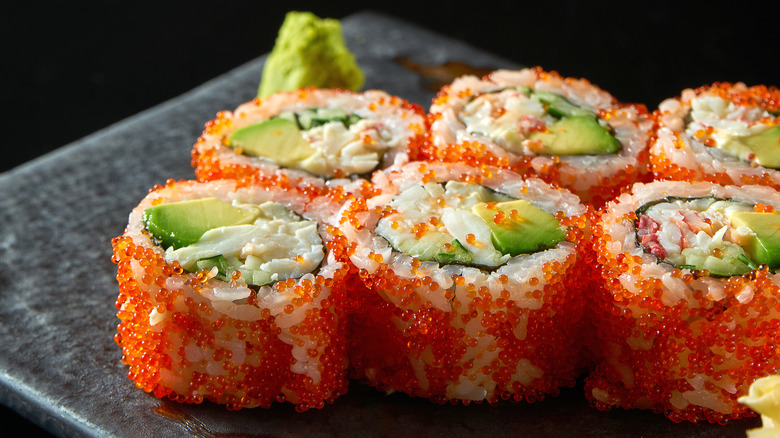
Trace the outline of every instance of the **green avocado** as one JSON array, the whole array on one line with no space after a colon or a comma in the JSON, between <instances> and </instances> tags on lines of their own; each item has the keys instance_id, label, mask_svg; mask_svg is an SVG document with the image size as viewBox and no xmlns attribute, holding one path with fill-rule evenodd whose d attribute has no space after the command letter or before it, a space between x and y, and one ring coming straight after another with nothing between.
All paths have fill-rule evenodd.
<instances>
[{"instance_id":1,"label":"green avocado","mask_svg":"<svg viewBox=\"0 0 780 438\"><path fill-rule=\"evenodd\" d=\"M532 140L541 140L543 147L538 153L546 155L576 155L611 154L620 150L622 146L620 142L598 123L596 118L589 116L575 115L558 121L549 126L546 132L535 132L528 137Z\"/></svg>"},{"instance_id":2,"label":"green avocado","mask_svg":"<svg viewBox=\"0 0 780 438\"><path fill-rule=\"evenodd\" d=\"M253 223L260 214L258 209L236 207L227 202L214 198L203 198L200 199L161 204L149 208L143 211L143 221L147 230L156 242L165 248L172 247L176 249L190 245L198 241L205 232L211 229L226 226L249 224Z\"/></svg>"},{"instance_id":3,"label":"green avocado","mask_svg":"<svg viewBox=\"0 0 780 438\"><path fill-rule=\"evenodd\" d=\"M577 116L587 116L595 118L596 114L591 110L577 106L573 104L563 96L547 91L539 90L535 90L532 95L532 98L546 105L548 114L549 114L557 118L563 118Z\"/></svg>"},{"instance_id":4,"label":"green avocado","mask_svg":"<svg viewBox=\"0 0 780 438\"><path fill-rule=\"evenodd\" d=\"M747 244L743 245L743 248L752 261L758 264L766 264L772 269L780 268L780 212L763 212L737 211L730 214L730 221L733 227L745 226L751 229L755 234L750 236Z\"/></svg>"},{"instance_id":5,"label":"green avocado","mask_svg":"<svg viewBox=\"0 0 780 438\"><path fill-rule=\"evenodd\" d=\"M472 212L482 219L489 227L491 231L491 240L498 251L515 256L519 254L530 253L552 248L565 238L565 230L553 215L524 200L515 200L495 203L493 207L486 203L477 204L472 207ZM499 225L493 220L497 212L502 212L506 215ZM513 218L513 211L517 212L516 218Z\"/></svg>"},{"instance_id":6,"label":"green avocado","mask_svg":"<svg viewBox=\"0 0 780 438\"><path fill-rule=\"evenodd\" d=\"M265 121L240 128L227 136L229 146L235 149L240 149L242 153L267 159L283 166L291 166L315 154L316 150L303 137L296 123L286 118L276 117Z\"/></svg>"},{"instance_id":7,"label":"green avocado","mask_svg":"<svg viewBox=\"0 0 780 438\"><path fill-rule=\"evenodd\" d=\"M780 126L776 126L761 133L743 137L739 140L755 154L755 162L764 167L773 168L780 168Z\"/></svg>"}]
</instances>

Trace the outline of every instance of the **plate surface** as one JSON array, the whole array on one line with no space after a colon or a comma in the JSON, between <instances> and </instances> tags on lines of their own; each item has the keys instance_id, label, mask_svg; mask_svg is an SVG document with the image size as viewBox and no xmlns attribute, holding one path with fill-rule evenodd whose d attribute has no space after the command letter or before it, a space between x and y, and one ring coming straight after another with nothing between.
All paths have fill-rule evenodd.
<instances>
[{"instance_id":1,"label":"plate surface","mask_svg":"<svg viewBox=\"0 0 780 438\"><path fill-rule=\"evenodd\" d=\"M111 262L110 239L122 233L129 213L152 186L173 179L194 179L189 153L205 123L222 110L231 109L254 97L265 59L260 57L181 96L0 175L0 367L0 401L55 435L123 437L154 436L244 437L425 436L472 437L476 436L599 437L744 437L746 429L759 426L759 419L734 422L724 427L708 424L674 424L661 415L637 411L600 412L587 406L580 387L563 390L561 396L532 404L441 406L399 394L385 395L355 383L348 394L323 409L298 414L288 405L231 412L216 404L182 405L153 397L136 388L127 378L120 351L113 338L118 321L114 304L117 295L116 268ZM441 65L452 60L487 69L519 67L502 59L387 16L366 12L342 20L345 36L367 77L366 88L378 88L428 107L437 86L413 70L421 65Z\"/></svg>"}]
</instances>

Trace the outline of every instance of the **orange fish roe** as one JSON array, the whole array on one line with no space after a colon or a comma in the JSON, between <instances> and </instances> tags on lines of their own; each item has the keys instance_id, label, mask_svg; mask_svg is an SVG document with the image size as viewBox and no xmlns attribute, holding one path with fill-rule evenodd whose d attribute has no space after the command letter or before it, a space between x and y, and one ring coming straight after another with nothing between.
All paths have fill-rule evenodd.
<instances>
[{"instance_id":1,"label":"orange fish roe","mask_svg":"<svg viewBox=\"0 0 780 438\"><path fill-rule=\"evenodd\" d=\"M345 249L338 247L336 229L330 226L320 226L325 245L333 257L314 272L266 286L248 288L239 274L226 283L205 274L209 271L185 272L177 262L167 263L160 248L152 243L141 222L143 210L153 204L152 199L189 199L200 196L226 196L220 190L236 186L244 201L268 199L270 189L243 187L234 182L197 183L185 181L169 182L164 186L155 187L130 216L130 221L124 235L112 239L113 253L112 261L116 264L119 295L116 301L117 315L120 321L115 338L123 353L122 362L129 367L128 376L140 388L157 396L185 403L201 403L204 399L221 404L232 410L259 406L266 408L277 402L290 402L299 411L321 408L347 392L347 319L341 303L346 301L345 287L350 267L335 260ZM226 298L219 295L244 290L245 298ZM272 195L282 198L289 195L280 190Z\"/></svg>"},{"instance_id":2,"label":"orange fish roe","mask_svg":"<svg viewBox=\"0 0 780 438\"><path fill-rule=\"evenodd\" d=\"M526 256L529 266L517 271L509 264L490 270L418 260L384 246L374 237L372 225L382 214L383 206L368 207L374 200L353 200L341 211L346 218L344 232L347 261L359 272L360 286L353 286L350 341L351 376L384 391L398 391L444 404L497 403L504 401L538 401L558 394L561 387L573 386L587 362L583 350L585 297L591 273L586 267L593 262L588 241L593 210L580 204L574 196L568 194L580 215L560 214L561 222L569 232L563 247ZM496 169L476 169L460 164L428 163L427 167L411 163L389 174L389 181L380 187L384 196L398 190L396 184L424 183L430 171L435 169L436 182L476 178L496 190L502 181L522 181L518 175ZM557 194L558 190L539 180L533 180L531 192L546 191ZM552 251L561 253L560 258L552 258ZM350 218L359 216L365 219L353 222ZM516 186L515 196L522 191Z\"/></svg>"},{"instance_id":3,"label":"orange fish roe","mask_svg":"<svg viewBox=\"0 0 780 438\"><path fill-rule=\"evenodd\" d=\"M703 181L726 185L745 185L758 184L780 189L780 170L762 167L753 162L717 158L713 153L715 128L711 126L696 130L691 136L686 131L686 124L691 110L692 100L701 96L719 97L739 106L755 107L777 115L780 98L780 89L761 85L749 87L742 83L717 82L712 84L685 90L679 96L665 100L653 114L656 124L656 133L650 144L650 167L655 179L686 181ZM761 117L757 122L773 126L780 124L780 117Z\"/></svg>"},{"instance_id":4,"label":"orange fish roe","mask_svg":"<svg viewBox=\"0 0 780 438\"><path fill-rule=\"evenodd\" d=\"M723 424L732 419L755 416L755 411L737 402L755 379L780 372L780 344L776 341L780 324L780 279L764 267L742 275L725 278L709 276L709 272L674 268L639 248L634 237L636 215L629 214L647 202L667 196L712 196L754 199L771 198L773 202L780 203L780 195L767 188L750 188L724 187L701 183L693 185L677 182L657 182L635 186L632 193L623 194L618 201L608 204L601 219L593 227L594 245L600 280L591 304L591 311L597 331L594 348L597 365L586 381L585 389L591 405L603 410L614 407L651 409L663 413L673 421L706 421Z\"/></svg>"},{"instance_id":5,"label":"orange fish roe","mask_svg":"<svg viewBox=\"0 0 780 438\"><path fill-rule=\"evenodd\" d=\"M354 96L354 108L344 107L345 111L354 111L369 119L377 118L377 126L383 126L382 119L391 119L385 126L403 126L405 131L393 137L402 139L396 144L390 145L379 154L381 161L376 168L385 168L417 158L428 129L424 111L419 106L377 90L358 93L346 90L323 90L310 88L302 90L278 93L262 100L254 100L241 105L234 111L220 111L217 118L206 123L205 128L191 152L191 163L200 182L226 178L238 180L245 184L277 186L294 189L303 186L325 191L325 180L352 177L344 169L334 168L325 179L304 170L280 166L271 161L249 155L242 154L240 150L229 147L226 140L228 135L237 129L266 120L294 107L297 111L306 108L329 107L332 100L339 99L343 102L349 102L344 96ZM377 139L364 132L361 138L369 145L375 145Z\"/></svg>"},{"instance_id":6,"label":"orange fish roe","mask_svg":"<svg viewBox=\"0 0 780 438\"><path fill-rule=\"evenodd\" d=\"M498 70L481 79L470 76L461 78L441 89L431 108L429 116L430 135L420 148L419 160L465 163L474 167L493 166L511 170L522 175L532 175L576 193L582 200L599 208L635 182L651 180L648 148L653 126L653 119L645 106L638 104L620 104L610 95L584 79L565 78L556 72L546 72L539 67L517 71ZM484 92L499 89L518 87L534 88L538 84L544 84L544 89L570 97L577 95L579 100L597 100L595 112L617 132L623 148L615 154L580 156L553 156L511 151L502 147L500 141L491 139L483 134L478 135L467 132L459 114L470 101ZM531 126L528 131L543 130L541 126ZM497 115L505 112L492 109Z\"/></svg>"}]
</instances>

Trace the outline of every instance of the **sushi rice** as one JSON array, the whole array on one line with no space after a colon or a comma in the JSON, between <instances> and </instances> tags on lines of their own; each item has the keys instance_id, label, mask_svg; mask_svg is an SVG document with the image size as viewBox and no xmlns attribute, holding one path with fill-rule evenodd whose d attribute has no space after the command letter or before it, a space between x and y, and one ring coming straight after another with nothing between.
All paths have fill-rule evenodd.
<instances>
[{"instance_id":1,"label":"sushi rice","mask_svg":"<svg viewBox=\"0 0 780 438\"><path fill-rule=\"evenodd\" d=\"M780 164L772 153L769 162L764 162L751 151L733 147L739 143L734 141L753 135L764 133L780 125L780 90L774 87L760 86L749 87L742 83L721 82L693 89L683 90L680 96L664 100L654 114L658 122L657 137L650 146L652 169L658 179L671 179L685 181L708 181L726 185L758 184L780 189ZM775 151L780 144L775 138Z\"/></svg>"},{"instance_id":2,"label":"sushi rice","mask_svg":"<svg viewBox=\"0 0 780 438\"><path fill-rule=\"evenodd\" d=\"M682 92L681 97L665 100L651 117L643 105L622 103L585 79L569 78L537 68L460 77L437 93L427 116L421 108L386 92L304 88L250 101L209 121L190 153L197 181L172 181L154 187L131 213L124 233L111 241L120 294L116 302L120 322L115 339L136 386L157 396L188 403L215 402L234 410L289 401L299 411L320 408L347 392L349 379L357 379L388 393L396 391L444 404L543 400L586 375L585 392L592 406L651 409L677 421L724 422L756 414L737 400L757 378L780 372L776 337L780 324L780 280L774 268L751 261L743 247L751 231L726 224L733 213L780 209L780 172L754 156L724 147L731 141L777 128L780 92L771 87L721 83ZM209 229L194 242L173 244L153 232L148 217L157 206L212 198L254 215L251 223ZM611 149L599 153L569 145L541 149L536 134L547 134L559 120L582 117L609 133ZM304 153L280 147L276 155L249 153L236 134L277 118L305 141ZM496 236L496 226L518 218L520 207L529 209L548 226L509 244ZM565 115L546 99L563 99ZM656 178L680 180L651 182L650 161Z\"/></svg>"},{"instance_id":3,"label":"sushi rice","mask_svg":"<svg viewBox=\"0 0 780 438\"><path fill-rule=\"evenodd\" d=\"M349 268L334 255L331 227L324 220L339 207L327 199L314 200L295 192L251 186L241 187L233 180L211 182L175 181L154 188L130 214L126 231L112 241L120 291L117 301L119 324L116 341L123 349L123 362L129 366L129 378L145 391L181 402L196 403L208 400L236 409L258 406L267 407L276 402L289 401L300 411L322 407L347 391L346 316L337 304ZM214 198L239 208L261 210L272 218L261 215L254 224L221 227L207 231L196 243L176 249L160 247L145 221L145 214L157 207ZM227 260L239 260L227 271L197 264L214 256L222 253ZM291 240L293 244L279 244L280 240Z\"/></svg>"},{"instance_id":4,"label":"sushi rice","mask_svg":"<svg viewBox=\"0 0 780 438\"><path fill-rule=\"evenodd\" d=\"M339 226L348 247L349 260L366 286L357 297L361 311L352 314L350 348L352 376L385 391L399 391L438 402L469 403L477 401L525 400L534 401L559 392L560 387L573 386L585 363L581 338L585 300L585 248L588 237L590 210L568 191L556 188L539 179L522 179L519 175L499 169L477 169L461 164L413 162L393 172L378 172L373 176L377 195L364 199L355 199L345 204ZM491 267L464 263L422 260L393 248L387 239L377 234L376 229L388 216L388 205L422 188L434 195L428 201L418 200L412 205L435 204L443 199L466 199L476 195L464 192L463 185L472 185L475 192L528 201L560 222L565 238L549 249L496 260ZM490 242L477 240L478 228L469 227L471 237L462 237L467 248L487 246ZM434 217L426 222L431 229L446 229L447 220L428 212ZM455 196L445 198L444 191L456 185ZM457 223L453 235L465 229ZM458 208L448 208L450 215Z\"/></svg>"},{"instance_id":5,"label":"sushi rice","mask_svg":"<svg viewBox=\"0 0 780 438\"><path fill-rule=\"evenodd\" d=\"M530 68L516 71L497 70L482 78L474 76L462 76L443 88L434 100L430 108L431 141L423 150L424 159L492 165L507 168L522 174L531 174L570 190L586 202L599 206L616 195L620 189L648 176L647 161L647 148L652 128L652 120L644 105L619 104L613 96L584 79L566 78L554 72L546 72L539 68ZM576 142L566 148L571 151L542 152L538 140L533 139L534 134L549 132L561 116L550 109L546 98L535 98L534 93L566 101L562 104L578 115L587 114L610 132L617 141L618 150L609 153L579 152L575 150L583 145Z\"/></svg>"},{"instance_id":6,"label":"sushi rice","mask_svg":"<svg viewBox=\"0 0 780 438\"><path fill-rule=\"evenodd\" d=\"M746 209L769 213L780 206L780 194L771 188L759 186L723 186L710 183L689 183L669 181L634 185L632 191L621 195L604 209L602 217L594 226L594 243L601 281L592 303L597 331L597 365L586 381L586 395L596 407L603 409L614 407L651 409L664 413L674 421L706 421L722 423L755 414L748 408L736 402L754 380L779 371L777 332L780 327L780 277L765 265L747 267L732 275L719 275L675 258L681 253L675 242L727 259L727 234L739 231L728 224L718 224L718 217ZM658 220L658 226L645 225L651 216ZM678 236L669 238L673 233L664 229L676 228ZM733 209L702 206L720 204ZM698 236L686 234L698 228ZM654 213L650 210L654 204L660 207ZM661 248L671 254L660 253Z\"/></svg>"},{"instance_id":7,"label":"sushi rice","mask_svg":"<svg viewBox=\"0 0 780 438\"><path fill-rule=\"evenodd\" d=\"M344 90L305 88L297 91L281 92L262 99L257 98L241 105L233 111L222 111L208 124L192 150L193 165L198 179L203 181L224 178L253 181L257 184L280 184L290 187L322 186L330 179L352 179L368 175L375 170L404 164L415 154L424 136L425 124L424 112L420 107L380 90L370 90L359 93ZM231 134L243 129L275 118L289 119L296 122L306 150L300 157L286 144L278 157L251 154L239 148L231 147ZM320 111L326 113L341 113L342 117L317 118Z\"/></svg>"}]
</instances>

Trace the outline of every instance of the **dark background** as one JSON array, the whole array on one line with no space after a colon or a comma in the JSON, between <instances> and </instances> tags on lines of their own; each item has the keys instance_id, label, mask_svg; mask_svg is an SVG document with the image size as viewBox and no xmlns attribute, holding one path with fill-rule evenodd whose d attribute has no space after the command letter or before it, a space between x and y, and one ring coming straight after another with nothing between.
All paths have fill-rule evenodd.
<instances>
[{"instance_id":1,"label":"dark background","mask_svg":"<svg viewBox=\"0 0 780 438\"><path fill-rule=\"evenodd\" d=\"M766 9L765 2L737 2L726 5L718 2L649 1L639 2L557 0L553 2L472 2L459 7L457 2L428 2L390 1L378 7L338 2L231 1L149 2L143 0L123 3L83 1L16 2L4 6L0 27L2 42L2 112L0 120L3 136L0 173L180 94L216 76L270 51L286 10L308 10L324 17L340 18L365 9L388 13L528 66L538 65L566 76L585 77L623 101L644 103L651 111L663 98L677 96L682 89L722 81L780 86L778 59L779 5ZM0 409L4 429L11 431L16 423L31 431L36 429L10 411Z\"/></svg>"},{"instance_id":2,"label":"dark background","mask_svg":"<svg viewBox=\"0 0 780 438\"><path fill-rule=\"evenodd\" d=\"M152 2L140 1L119 3L98 1L15 2L5 6L0 22L3 41L2 66L3 106L0 121L4 137L2 171L178 95L245 62L270 51L286 10L309 10L321 16L339 18L369 7L342 2L228 1ZM529 66L538 65L566 76L586 77L623 101L645 103L651 111L661 99L677 95L682 89L719 81L740 81L780 86L778 70L778 5L767 11L765 2L692 2L663 0L639 2L558 0L554 2L474 2L459 7L457 2L417 2L394 0L369 8L399 17Z\"/></svg>"}]
</instances>

